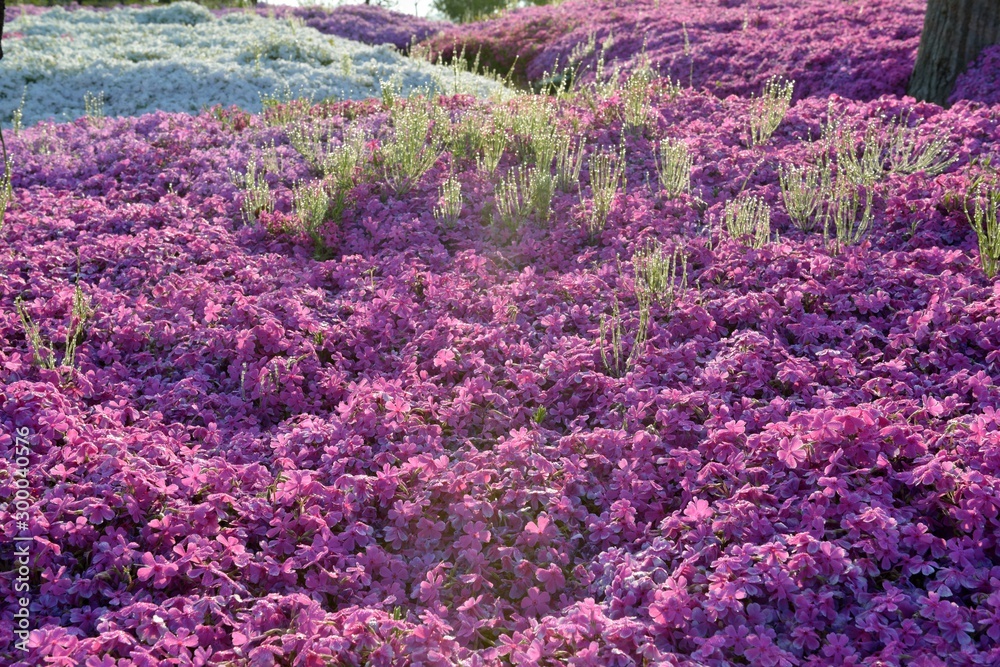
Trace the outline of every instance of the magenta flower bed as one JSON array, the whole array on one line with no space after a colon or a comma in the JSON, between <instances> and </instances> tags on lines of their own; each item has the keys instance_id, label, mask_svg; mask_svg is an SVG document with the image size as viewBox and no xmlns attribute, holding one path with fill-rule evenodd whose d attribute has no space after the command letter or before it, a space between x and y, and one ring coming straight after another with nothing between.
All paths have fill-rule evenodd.
<instances>
[{"instance_id":1,"label":"magenta flower bed","mask_svg":"<svg viewBox=\"0 0 1000 667\"><path fill-rule=\"evenodd\" d=\"M391 43L401 50L406 50L414 38L419 42L449 26L446 22L434 21L369 5L345 5L331 10L304 7L293 9L292 14L304 20L308 26L312 27L323 33L373 45Z\"/></svg>"},{"instance_id":2,"label":"magenta flower bed","mask_svg":"<svg viewBox=\"0 0 1000 667\"><path fill-rule=\"evenodd\" d=\"M470 200L456 226L442 230L430 214L450 162L443 159L402 199L369 179L358 186L340 227L327 230L334 258L316 261L305 241L267 228L288 217L288 186L307 174L282 132L238 111L194 117L163 113L105 123L40 124L7 141L18 166L0 254L1 497L14 498L15 428L28 432L32 569L30 653L15 651L13 560L2 552L0 658L15 665L642 665L991 665L1000 663L1000 287L979 270L976 242L955 197L970 183L970 162L1000 141L997 119L968 105L911 107L931 135L946 137L961 159L941 176L890 177L879 189L873 231L863 243L832 256L818 239L792 228L778 201L775 165L802 159L804 139L817 136L829 100L802 100L764 148L742 147L747 101L686 93L673 102L658 102L660 132L687 141L695 156L692 197L666 200L644 184L653 160L648 138L628 138L627 195L619 195L604 233L590 241L576 193L556 196L549 227L498 238L481 220L493 188L466 160L453 165ZM690 252L689 285L671 309L653 308L648 342L631 372L616 378L601 363L600 320L621 300L627 351L636 325L630 258L639 243L652 237ZM74 285L90 297L94 311L73 372L38 369L14 305L19 296L46 340L64 337ZM276 212L257 226L243 226L229 175L273 140L283 156ZM704 226L743 185L771 202L780 238L755 251L715 233L710 248ZM562 112L592 144L616 145L620 131L610 102L596 111L569 106ZM910 107L894 98L859 103L833 97L832 109L854 125ZM326 109L377 128L385 114L370 101ZM473 102L456 98L447 102L459 115ZM19 533L14 521L4 521L5 543Z\"/></svg>"},{"instance_id":3,"label":"magenta flower bed","mask_svg":"<svg viewBox=\"0 0 1000 667\"><path fill-rule=\"evenodd\" d=\"M991 105L1000 103L1000 46L985 48L975 62L971 63L965 72L959 76L952 94L947 101L952 104L963 99L972 100Z\"/></svg>"},{"instance_id":4,"label":"magenta flower bed","mask_svg":"<svg viewBox=\"0 0 1000 667\"><path fill-rule=\"evenodd\" d=\"M608 67L618 64L627 70L635 66L643 49L658 72L684 84L721 96L759 94L766 80L776 74L796 81L795 99L832 94L867 101L883 95L903 96L915 60L926 4L925 0L877 0L854 2L819 0L745 2L741 1L639 0L632 2L569 0L562 5L519 9L495 20L455 26L429 41L436 51L450 55L456 42L473 54L482 48L482 61L506 74L517 58L516 74L529 81L538 81L565 65L574 48L587 42L589 34L596 33L598 48L607 35L614 35L614 44L607 52ZM979 74L967 79L952 98L991 102L1000 95L995 60L985 60ZM596 55L585 58L586 78L592 78Z\"/></svg>"}]
</instances>

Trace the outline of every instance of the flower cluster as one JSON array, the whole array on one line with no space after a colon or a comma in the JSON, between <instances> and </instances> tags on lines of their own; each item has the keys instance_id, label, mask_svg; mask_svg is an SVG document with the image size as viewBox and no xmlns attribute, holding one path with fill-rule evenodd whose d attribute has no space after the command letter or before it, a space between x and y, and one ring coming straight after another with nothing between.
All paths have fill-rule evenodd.
<instances>
[{"instance_id":1,"label":"flower cluster","mask_svg":"<svg viewBox=\"0 0 1000 667\"><path fill-rule=\"evenodd\" d=\"M981 102L990 105L995 105L1000 103L1000 55L1000 47L992 46L984 49L975 62L969 64L968 69L959 76L952 94L948 99L949 104L953 104L960 100L968 100Z\"/></svg>"},{"instance_id":2,"label":"flower cluster","mask_svg":"<svg viewBox=\"0 0 1000 667\"><path fill-rule=\"evenodd\" d=\"M640 0L624 3L613 0L569 0L562 4L514 10L497 19L452 27L427 42L435 51L450 55L456 43L472 55L482 50L482 60L504 74L517 62L515 74L535 82L560 73L569 65L592 78L605 41L604 57L608 67L616 65L628 70L638 66L645 55L661 75L720 96L758 94L771 76L781 76L796 82L795 99L832 93L859 100L871 100L885 94L903 95L914 62L926 4L920 0L874 0L862 3L803 0L799 2L724 0Z\"/></svg>"},{"instance_id":3,"label":"flower cluster","mask_svg":"<svg viewBox=\"0 0 1000 667\"><path fill-rule=\"evenodd\" d=\"M347 5L329 9L318 7L296 7L291 9L291 14L304 20L306 24L322 33L333 35L358 42L375 45L386 43L390 43L400 50L405 52L413 41L421 42L447 27L448 23L430 20L389 10L373 5Z\"/></svg>"}]
</instances>

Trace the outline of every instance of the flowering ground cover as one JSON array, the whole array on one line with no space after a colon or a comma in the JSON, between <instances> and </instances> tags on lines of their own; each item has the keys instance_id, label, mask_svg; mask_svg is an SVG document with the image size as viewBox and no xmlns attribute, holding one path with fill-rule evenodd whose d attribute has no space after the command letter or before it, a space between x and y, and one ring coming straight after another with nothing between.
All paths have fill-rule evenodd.
<instances>
[{"instance_id":1,"label":"flowering ground cover","mask_svg":"<svg viewBox=\"0 0 1000 667\"><path fill-rule=\"evenodd\" d=\"M961 74L957 80L955 89L948 101L952 104L962 99L975 100L987 104L994 105L1000 103L1000 56L1000 47L995 46L984 49L976 61L970 64L966 71Z\"/></svg>"},{"instance_id":2,"label":"flowering ground cover","mask_svg":"<svg viewBox=\"0 0 1000 667\"><path fill-rule=\"evenodd\" d=\"M433 51L450 56L456 43L468 53L482 52L482 60L503 73L516 64L515 71L524 79L536 83L561 70L573 59L585 78L592 78L603 41L612 38L605 52L606 67L634 68L644 53L660 74L720 96L757 94L770 76L782 76L796 81L795 98L833 94L868 101L883 95L903 95L915 59L926 3L921 0L873 0L863 3L804 0L800 2L723 0L704 2L693 0L638 0L634 2L571 0L561 4L515 10L494 20L452 27L428 42ZM995 98L1000 87L991 75L987 88L983 76L959 85L958 98L989 102Z\"/></svg>"},{"instance_id":3,"label":"flowering ground cover","mask_svg":"<svg viewBox=\"0 0 1000 667\"><path fill-rule=\"evenodd\" d=\"M38 14L9 11L5 57L0 63L0 116L6 123L20 107L24 125L43 119L72 120L87 113L86 92L97 98L103 93L103 113L116 116L134 116L157 110L196 112L216 104L235 104L248 111L261 111L261 95L342 99L356 99L382 95L382 81L391 81L405 93L417 88L487 94L500 88L495 82L402 56L391 46L369 46L335 36L326 36L291 14L288 20L275 20L242 11L215 15L195 3L182 2L163 7L102 11L54 9ZM402 22L396 21L385 26L384 40L411 39ZM333 14L328 29L338 34L338 14ZM317 13L305 13L305 21L322 23Z\"/></svg>"},{"instance_id":4,"label":"flowering ground cover","mask_svg":"<svg viewBox=\"0 0 1000 667\"><path fill-rule=\"evenodd\" d=\"M768 124L759 100L713 96L634 78L626 86L589 87L575 97L485 102L466 96L277 105L256 116L234 108L38 124L7 140L17 166L0 256L1 496L14 498L15 428L29 432L34 624L23 655L9 611L0 622L0 656L16 665L753 665L992 665L1000 661L1000 412L1000 291L964 212L989 210L976 183L1000 184L985 159L1000 138L997 109L961 103L949 110L888 96L866 102L826 96L800 99ZM4 551L0 592L13 609L13 562ZM808 209L807 193L830 192L837 208ZM546 144L546 128L581 138L583 144ZM789 198L790 182L821 179Z\"/></svg>"},{"instance_id":5,"label":"flowering ground cover","mask_svg":"<svg viewBox=\"0 0 1000 667\"><path fill-rule=\"evenodd\" d=\"M401 50L406 50L413 40L420 42L442 30L450 24L445 22L429 20L408 14L388 10L372 5L346 5L329 9L321 7L276 7L304 20L306 24L324 34L328 34L363 43L375 45L389 42ZM258 7L258 12L268 12L271 8Z\"/></svg>"}]
</instances>

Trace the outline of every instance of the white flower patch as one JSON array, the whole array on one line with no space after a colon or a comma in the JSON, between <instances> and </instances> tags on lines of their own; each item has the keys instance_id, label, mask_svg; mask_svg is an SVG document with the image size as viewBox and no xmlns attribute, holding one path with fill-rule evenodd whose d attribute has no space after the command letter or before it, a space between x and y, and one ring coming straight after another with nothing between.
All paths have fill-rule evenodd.
<instances>
[{"instance_id":1,"label":"white flower patch","mask_svg":"<svg viewBox=\"0 0 1000 667\"><path fill-rule=\"evenodd\" d=\"M37 16L21 16L7 24L6 32L24 34L22 38L5 39L5 57L0 63L0 121L8 124L24 96L22 123L27 126L49 117L61 122L84 116L84 94L104 94L104 112L110 116L135 116L158 110L195 113L217 104L234 105L255 113L262 109L261 95L312 99L359 99L381 95L381 81L394 81L404 95L415 90L470 93L481 97L503 92L499 82L402 56L389 45L374 47L326 35L295 20L272 20L249 13L233 13L217 18L199 4L180 2L164 7L145 9L117 9L106 12L80 10L69 12L57 7Z\"/></svg>"}]
</instances>

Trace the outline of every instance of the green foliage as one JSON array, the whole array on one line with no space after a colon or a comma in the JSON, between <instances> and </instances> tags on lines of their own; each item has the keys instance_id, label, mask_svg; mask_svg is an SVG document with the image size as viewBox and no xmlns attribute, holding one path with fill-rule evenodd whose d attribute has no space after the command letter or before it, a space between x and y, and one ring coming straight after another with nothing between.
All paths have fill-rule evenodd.
<instances>
[{"instance_id":1,"label":"green foliage","mask_svg":"<svg viewBox=\"0 0 1000 667\"><path fill-rule=\"evenodd\" d=\"M95 95L88 91L84 95L85 115L92 127L101 127L105 118L104 105L105 99L103 91Z\"/></svg>"},{"instance_id":2,"label":"green foliage","mask_svg":"<svg viewBox=\"0 0 1000 667\"><path fill-rule=\"evenodd\" d=\"M27 86L25 85L22 93L22 97L18 107L12 112L12 128L15 136L19 135L22 128L23 111L26 99Z\"/></svg>"},{"instance_id":3,"label":"green foliage","mask_svg":"<svg viewBox=\"0 0 1000 667\"><path fill-rule=\"evenodd\" d=\"M818 221L822 221L825 211L824 207L831 191L832 169L829 161L823 156L817 165L785 165L779 169L779 179L784 205L794 224L800 229L807 232L812 230Z\"/></svg>"},{"instance_id":4,"label":"green foliage","mask_svg":"<svg viewBox=\"0 0 1000 667\"><path fill-rule=\"evenodd\" d=\"M795 82L784 81L777 77L771 77L765 84L762 96L754 100L752 104L748 130L750 147L764 144L773 134L784 118L789 108Z\"/></svg>"},{"instance_id":5,"label":"green foliage","mask_svg":"<svg viewBox=\"0 0 1000 667\"><path fill-rule=\"evenodd\" d=\"M516 153L521 160L538 157L536 151L539 146L544 150L552 141L554 118L553 109L548 99L540 96L523 96L518 98L511 120L511 128L515 137L513 146Z\"/></svg>"},{"instance_id":6,"label":"green foliage","mask_svg":"<svg viewBox=\"0 0 1000 667\"><path fill-rule=\"evenodd\" d=\"M947 153L946 148L948 141L944 138L926 140L919 135L915 128L906 127L908 116L893 122L887 133L888 139L885 154L887 169L891 172L901 174L910 174L922 171L929 176L940 174L958 159L957 155Z\"/></svg>"},{"instance_id":7,"label":"green foliage","mask_svg":"<svg viewBox=\"0 0 1000 667\"><path fill-rule=\"evenodd\" d=\"M2 230L6 212L13 198L12 177L13 162L6 149L5 142L0 133L0 142L2 142L2 152L3 172L0 176L0 230Z\"/></svg>"},{"instance_id":8,"label":"green foliage","mask_svg":"<svg viewBox=\"0 0 1000 667\"><path fill-rule=\"evenodd\" d=\"M541 424L544 420L547 414L547 409L543 406L539 406L535 411L532 416L532 420L537 424Z\"/></svg>"},{"instance_id":9,"label":"green foliage","mask_svg":"<svg viewBox=\"0 0 1000 667\"><path fill-rule=\"evenodd\" d=\"M611 318L601 315L599 327L600 352L603 364L606 370L612 377L621 378L634 367L639 357L644 350L648 335L650 312L647 302L644 306L640 301L639 314L639 321L630 351L626 356L624 349L624 329L618 300L616 296L612 306ZM605 341L610 335L610 342Z\"/></svg>"},{"instance_id":10,"label":"green foliage","mask_svg":"<svg viewBox=\"0 0 1000 667\"><path fill-rule=\"evenodd\" d=\"M441 186L439 193L439 204L435 206L434 211L435 218L440 223L447 226L453 225L458 219L461 213L462 207L461 183L454 175L450 175Z\"/></svg>"},{"instance_id":11,"label":"green foliage","mask_svg":"<svg viewBox=\"0 0 1000 667\"><path fill-rule=\"evenodd\" d=\"M920 135L916 128L907 127L908 115L889 122L886 127L876 122L868 123L860 140L854 130L843 125L840 121L832 120L824 127L823 134L836 158L838 175L857 185L869 187L884 178L888 173L907 174L923 172L930 176L940 174L957 160L957 156L946 151L948 141L943 138L929 139Z\"/></svg>"},{"instance_id":12,"label":"green foliage","mask_svg":"<svg viewBox=\"0 0 1000 667\"><path fill-rule=\"evenodd\" d=\"M871 187L838 177L831 188L824 221L824 237L830 245L833 252L839 252L843 246L852 245L860 241L870 228L873 217L872 207L873 201L873 193ZM833 232L832 237L830 233L831 227Z\"/></svg>"},{"instance_id":13,"label":"green foliage","mask_svg":"<svg viewBox=\"0 0 1000 667\"><path fill-rule=\"evenodd\" d=\"M851 129L844 127L837 128L831 141L836 154L838 177L843 177L852 183L869 187L882 178L884 174L884 157L887 147L880 138L881 129L869 123L861 140L860 152L857 147L857 137Z\"/></svg>"},{"instance_id":14,"label":"green foliage","mask_svg":"<svg viewBox=\"0 0 1000 667\"><path fill-rule=\"evenodd\" d=\"M402 95L401 91L402 89L401 83L398 77L394 77L387 80L379 79L379 85L384 109L391 110Z\"/></svg>"},{"instance_id":15,"label":"green foliage","mask_svg":"<svg viewBox=\"0 0 1000 667\"><path fill-rule=\"evenodd\" d=\"M635 274L635 293L640 304L655 302L664 307L672 305L678 293L687 286L687 256L677 247L670 253L657 240L640 247L633 256L633 267Z\"/></svg>"},{"instance_id":16,"label":"green foliage","mask_svg":"<svg viewBox=\"0 0 1000 667\"><path fill-rule=\"evenodd\" d=\"M487 121L483 114L470 111L463 114L453 129L451 136L447 138L448 149L456 159L478 157L484 146L487 132L484 128Z\"/></svg>"},{"instance_id":17,"label":"green foliage","mask_svg":"<svg viewBox=\"0 0 1000 667\"><path fill-rule=\"evenodd\" d=\"M605 72L605 54L614 45L614 39L613 34L609 34L607 38L602 42L602 46L597 59L595 70L595 77L591 88L595 97L606 99L612 97L619 89L619 77L620 67L616 64L614 68L609 72Z\"/></svg>"},{"instance_id":18,"label":"green foliage","mask_svg":"<svg viewBox=\"0 0 1000 667\"><path fill-rule=\"evenodd\" d=\"M356 127L344 129L342 142L325 153L320 166L320 171L323 177L331 180L334 186L340 189L348 189L352 186L355 173L359 168L363 166L366 153L365 144L368 138L364 131Z\"/></svg>"},{"instance_id":19,"label":"green foliage","mask_svg":"<svg viewBox=\"0 0 1000 667\"><path fill-rule=\"evenodd\" d=\"M276 91L272 94L260 93L261 117L267 125L278 126L284 126L299 120L309 120L313 103L311 99L303 98L296 98L288 84L285 83L280 93Z\"/></svg>"},{"instance_id":20,"label":"green foliage","mask_svg":"<svg viewBox=\"0 0 1000 667\"><path fill-rule=\"evenodd\" d=\"M386 180L398 196L404 194L412 188L439 157L440 143L437 136L431 136L429 144L428 137L431 125L431 113L424 101L411 98L405 106L395 105L390 112L394 132L392 138L383 144L384 172Z\"/></svg>"},{"instance_id":21,"label":"green foliage","mask_svg":"<svg viewBox=\"0 0 1000 667\"><path fill-rule=\"evenodd\" d=\"M290 144L303 158L309 166L311 172L317 176L322 174L325 155L326 134L318 124L307 122L303 118L290 123L286 133Z\"/></svg>"},{"instance_id":22,"label":"green foliage","mask_svg":"<svg viewBox=\"0 0 1000 667\"><path fill-rule=\"evenodd\" d=\"M252 159L247 166L246 172L242 176L231 170L229 171L231 182L243 191L243 199L241 208L245 222L250 223L255 223L262 212L274 212L274 198L265 177L265 170L258 173L256 163Z\"/></svg>"},{"instance_id":23,"label":"green foliage","mask_svg":"<svg viewBox=\"0 0 1000 667\"><path fill-rule=\"evenodd\" d=\"M506 133L502 130L493 129L484 134L482 142L482 155L477 160L479 169L491 174L495 172L503 153L507 146L508 140Z\"/></svg>"},{"instance_id":24,"label":"green foliage","mask_svg":"<svg viewBox=\"0 0 1000 667\"><path fill-rule=\"evenodd\" d=\"M760 248L767 243L770 237L770 208L762 198L754 196L744 196L730 202L726 206L724 212L724 220L725 226L731 237L748 244L755 248Z\"/></svg>"},{"instance_id":25,"label":"green foliage","mask_svg":"<svg viewBox=\"0 0 1000 667\"><path fill-rule=\"evenodd\" d=\"M531 207L531 189L529 168L515 167L497 184L495 191L495 203L500 222L505 229L512 231L517 230L526 220Z\"/></svg>"},{"instance_id":26,"label":"green foliage","mask_svg":"<svg viewBox=\"0 0 1000 667\"><path fill-rule=\"evenodd\" d=\"M440 12L456 23L461 23L482 20L499 11L507 8L513 4L510 0L434 0L433 5L434 9Z\"/></svg>"},{"instance_id":27,"label":"green foliage","mask_svg":"<svg viewBox=\"0 0 1000 667\"><path fill-rule=\"evenodd\" d=\"M664 137L659 144L659 153L657 161L657 169L661 190L672 198L690 190L690 181L692 165L692 157L686 144L681 140L672 140Z\"/></svg>"},{"instance_id":28,"label":"green foliage","mask_svg":"<svg viewBox=\"0 0 1000 667\"><path fill-rule=\"evenodd\" d=\"M581 138L574 143L573 138L567 134L561 134L557 139L555 162L556 162L556 185L562 192L568 192L579 186L579 177L583 161L585 141Z\"/></svg>"},{"instance_id":29,"label":"green foliage","mask_svg":"<svg viewBox=\"0 0 1000 667\"><path fill-rule=\"evenodd\" d=\"M622 108L623 130L627 132L638 133L650 124L653 118L653 110L650 104L651 83L655 79L656 74L649 65L648 61L644 56L641 63L630 75L625 82L622 93Z\"/></svg>"},{"instance_id":30,"label":"green foliage","mask_svg":"<svg viewBox=\"0 0 1000 667\"><path fill-rule=\"evenodd\" d=\"M63 359L57 364L53 345L45 340L40 331L40 327L34 322L20 297L15 300L15 308L20 318L27 339L31 347L35 364L41 368L52 369L59 367L74 367L77 348L85 333L86 326L93 314L89 298L83 292L78 284L74 291L69 324L65 335Z\"/></svg>"},{"instance_id":31,"label":"green foliage","mask_svg":"<svg viewBox=\"0 0 1000 667\"><path fill-rule=\"evenodd\" d=\"M293 191L293 209L303 232L308 236L313 243L315 252L319 255L325 253L326 247L323 232L323 226L329 216L331 205L331 198L322 182L312 182L296 185Z\"/></svg>"},{"instance_id":32,"label":"green foliage","mask_svg":"<svg viewBox=\"0 0 1000 667\"><path fill-rule=\"evenodd\" d=\"M968 206L968 198L965 204L966 215L977 237L980 254L980 262L983 270L987 277L991 279L996 276L1000 265L1000 222L998 222L998 210L1000 210L1000 187L994 182L989 184L978 178L974 183L972 191L973 208L970 213Z\"/></svg>"},{"instance_id":33,"label":"green foliage","mask_svg":"<svg viewBox=\"0 0 1000 667\"><path fill-rule=\"evenodd\" d=\"M528 191L531 208L538 220L543 223L547 222L549 216L552 197L554 193L555 182L549 166L539 166L527 169Z\"/></svg>"},{"instance_id":34,"label":"green foliage","mask_svg":"<svg viewBox=\"0 0 1000 667\"><path fill-rule=\"evenodd\" d=\"M839 252L843 246L854 244L861 240L870 228L873 218L873 184L883 173L880 160L874 158L881 150L873 133L867 132L860 154L854 147L856 143L852 132L841 129L831 138L831 147L836 150L838 162L835 176L830 156L826 152L820 153L815 164L802 166L784 165L779 170L779 179L785 208L796 226L806 232L811 231L818 226L822 228L825 240L833 252Z\"/></svg>"},{"instance_id":35,"label":"green foliage","mask_svg":"<svg viewBox=\"0 0 1000 667\"><path fill-rule=\"evenodd\" d=\"M604 228L620 183L624 188L625 183L624 166L624 156L610 151L602 150L592 155L589 162L590 179L592 194L592 208L591 215L588 221L588 231L592 237L596 237Z\"/></svg>"},{"instance_id":36,"label":"green foliage","mask_svg":"<svg viewBox=\"0 0 1000 667\"><path fill-rule=\"evenodd\" d=\"M572 49L566 63L560 69L558 56L554 64L552 72L544 71L541 80L532 84L535 92L558 98L570 98L576 96L579 77L584 68L582 64L583 60L594 52L596 48L596 31L591 31L588 35L588 40L578 44Z\"/></svg>"},{"instance_id":37,"label":"green foliage","mask_svg":"<svg viewBox=\"0 0 1000 667\"><path fill-rule=\"evenodd\" d=\"M536 166L547 171L550 169L554 158L559 147L560 135L553 120L547 125L532 136L532 152Z\"/></svg>"}]
</instances>

